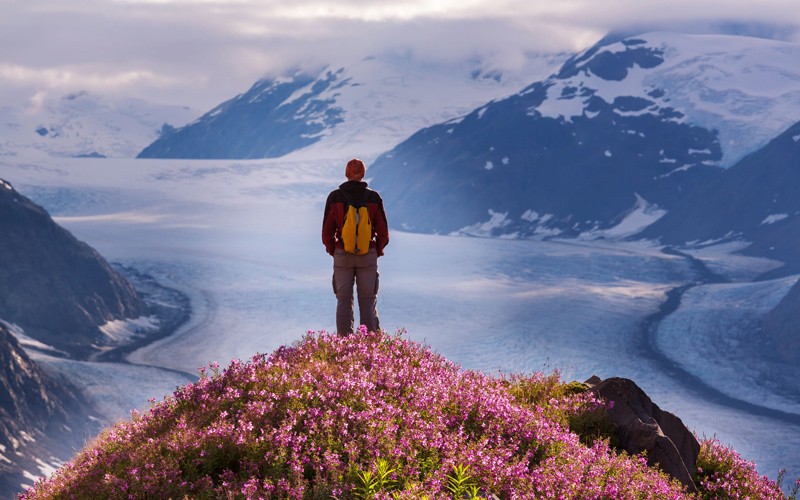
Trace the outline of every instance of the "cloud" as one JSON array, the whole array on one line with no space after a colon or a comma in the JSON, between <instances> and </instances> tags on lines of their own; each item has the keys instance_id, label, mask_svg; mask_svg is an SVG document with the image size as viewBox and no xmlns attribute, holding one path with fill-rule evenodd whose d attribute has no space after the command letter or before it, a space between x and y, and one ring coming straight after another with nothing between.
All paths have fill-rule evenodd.
<instances>
[{"instance_id":1,"label":"cloud","mask_svg":"<svg viewBox=\"0 0 800 500\"><path fill-rule=\"evenodd\" d=\"M39 92L64 93L85 89L207 109L245 90L260 77L300 65L341 64L373 54L394 53L434 63L453 62L469 58L511 67L521 64L527 53L575 51L588 47L610 30L653 23L654 19L698 29L723 22L741 26L741 32L799 40L800 13L795 0L681 0L644 2L637 0L357 0L119 0L0 0L4 10L0 20L0 105Z\"/></svg>"}]
</instances>

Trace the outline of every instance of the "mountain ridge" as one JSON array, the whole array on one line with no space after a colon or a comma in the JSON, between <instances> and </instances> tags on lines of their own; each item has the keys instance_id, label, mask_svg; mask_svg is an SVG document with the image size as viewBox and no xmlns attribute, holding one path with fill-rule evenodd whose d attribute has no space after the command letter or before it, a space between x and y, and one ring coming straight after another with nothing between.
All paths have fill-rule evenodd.
<instances>
[{"instance_id":1,"label":"mountain ridge","mask_svg":"<svg viewBox=\"0 0 800 500\"><path fill-rule=\"evenodd\" d=\"M410 135L421 127L460 115L485 102L517 91L533 78L549 71L567 56L563 54L531 55L521 69L501 71L477 60L450 64L427 64L410 56L381 55L339 65L332 64L319 68L297 68L282 76L260 79L247 91L221 104L191 123L159 138L139 154L139 158L250 158L279 157L299 151L306 155L355 155L369 157L379 154Z\"/></svg>"},{"instance_id":2,"label":"mountain ridge","mask_svg":"<svg viewBox=\"0 0 800 500\"><path fill-rule=\"evenodd\" d=\"M603 236L645 204L651 213L668 211L688 193L717 179L741 155L755 151L793 122L789 117L800 112L800 93L788 87L800 74L788 61L800 52L800 45L774 41L719 35L684 35L657 31L621 39L607 39L568 60L550 78L534 83L515 95L483 105L463 117L425 128L377 159L369 172L400 227L425 232L512 237ZM745 67L743 62L770 60L770 66ZM706 121L713 120L717 127L709 128Z\"/></svg>"},{"instance_id":3,"label":"mountain ridge","mask_svg":"<svg viewBox=\"0 0 800 500\"><path fill-rule=\"evenodd\" d=\"M54 222L44 209L16 191L10 183L0 179L0 266L0 319L22 326L28 336L77 358L85 358L102 350L110 340L99 328L110 321L149 315L148 307L129 282L90 246L76 239L71 233Z\"/></svg>"}]
</instances>

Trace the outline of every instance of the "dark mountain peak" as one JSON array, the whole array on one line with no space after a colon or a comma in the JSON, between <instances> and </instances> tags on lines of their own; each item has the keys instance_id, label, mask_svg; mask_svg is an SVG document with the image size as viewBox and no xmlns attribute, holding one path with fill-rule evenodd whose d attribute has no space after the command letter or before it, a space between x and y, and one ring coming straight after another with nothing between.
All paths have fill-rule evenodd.
<instances>
[{"instance_id":1,"label":"dark mountain peak","mask_svg":"<svg viewBox=\"0 0 800 500\"><path fill-rule=\"evenodd\" d=\"M35 218L49 215L44 209L27 198L19 194L9 181L0 178L0 207L3 211L4 216L7 216L9 221L20 222L27 220L31 217Z\"/></svg>"},{"instance_id":2,"label":"dark mountain peak","mask_svg":"<svg viewBox=\"0 0 800 500\"><path fill-rule=\"evenodd\" d=\"M648 70L664 63L664 54L662 49L647 46L647 42L640 38L617 39L619 38L612 36L603 39L593 47L564 64L555 77L561 79L570 78L582 73L586 76L593 74L605 80L616 81L623 81L628 75L628 71L637 66Z\"/></svg>"},{"instance_id":3,"label":"dark mountain peak","mask_svg":"<svg viewBox=\"0 0 800 500\"><path fill-rule=\"evenodd\" d=\"M343 78L344 68L334 70L324 68L318 72L292 71L288 77L260 79L247 91L219 105L193 122L159 138L140 153L139 158L233 158L238 159L278 157L317 142L325 131L343 122L343 109L335 104L334 94L338 89L351 84L351 79Z\"/></svg>"},{"instance_id":4,"label":"dark mountain peak","mask_svg":"<svg viewBox=\"0 0 800 500\"><path fill-rule=\"evenodd\" d=\"M98 327L111 320L137 317L147 314L147 307L132 286L93 249L53 221L45 210L15 190L9 182L0 179L0 291L0 319L17 324L24 329L26 334L46 344L79 357L86 356L106 342Z\"/></svg>"}]
</instances>

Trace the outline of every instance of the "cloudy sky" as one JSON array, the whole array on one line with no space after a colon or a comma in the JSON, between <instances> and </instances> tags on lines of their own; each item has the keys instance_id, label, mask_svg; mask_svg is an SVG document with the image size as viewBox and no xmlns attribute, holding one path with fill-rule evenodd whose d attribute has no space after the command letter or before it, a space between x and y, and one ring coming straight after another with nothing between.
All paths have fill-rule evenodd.
<instances>
[{"instance_id":1,"label":"cloudy sky","mask_svg":"<svg viewBox=\"0 0 800 500\"><path fill-rule=\"evenodd\" d=\"M520 65L526 53L548 51L577 51L588 47L612 29L643 23L663 22L692 23L694 27L717 21L777 25L774 35L800 43L800 0L329 0L0 0L0 105L21 105L33 99L85 90L184 105L205 110L245 90L260 77L277 74L291 66L330 63L339 64L368 55L394 52L435 63L478 57L502 69Z\"/></svg>"}]
</instances>

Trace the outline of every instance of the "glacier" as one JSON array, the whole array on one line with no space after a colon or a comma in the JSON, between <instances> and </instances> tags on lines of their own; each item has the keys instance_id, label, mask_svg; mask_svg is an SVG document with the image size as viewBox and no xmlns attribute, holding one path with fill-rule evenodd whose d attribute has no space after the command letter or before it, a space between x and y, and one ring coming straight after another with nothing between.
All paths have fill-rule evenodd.
<instances>
[{"instance_id":1,"label":"glacier","mask_svg":"<svg viewBox=\"0 0 800 500\"><path fill-rule=\"evenodd\" d=\"M798 423L717 402L714 391L781 409L798 419L796 387L773 387L761 383L757 366L737 378L730 363L740 360L740 352L716 349L722 329L698 327L704 307L718 311L706 321L745 323L764 314L789 286L792 280L751 284L750 280L779 263L737 255L731 244L698 248L692 255L735 283L699 285L686 293L686 301L659 325L655 344L688 371L702 377L712 394L686 384L649 355L642 339L642 325L659 309L669 291L698 279L689 261L654 244L613 239L513 240L407 233L396 229L380 263L381 283L379 306L382 327L390 332L399 329L464 367L491 374L559 370L566 379L619 376L633 378L660 406L679 415L697 434L714 435L757 464L762 473L774 477L779 468L788 468L790 478L800 475ZM99 421L111 422L147 408L150 398L159 399L193 378L200 367L269 352L299 339L307 331L334 329L335 298L330 289L331 262L319 239L324 196L340 182L344 169L337 160L289 159L238 161L95 159L50 158L45 162L0 158L0 170L20 191L53 212L60 223L109 259L141 271L186 294L192 302L193 316L178 332L130 353L124 363L81 362L54 357L41 350L31 351L37 361L65 374L82 386L97 403ZM643 215L656 213L643 198L620 234L639 224ZM735 317L725 315L725 309L748 303ZM747 298L757 289L765 299L749 302ZM386 206L390 224L393 207Z\"/></svg>"}]
</instances>

